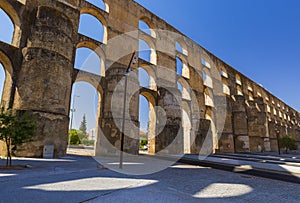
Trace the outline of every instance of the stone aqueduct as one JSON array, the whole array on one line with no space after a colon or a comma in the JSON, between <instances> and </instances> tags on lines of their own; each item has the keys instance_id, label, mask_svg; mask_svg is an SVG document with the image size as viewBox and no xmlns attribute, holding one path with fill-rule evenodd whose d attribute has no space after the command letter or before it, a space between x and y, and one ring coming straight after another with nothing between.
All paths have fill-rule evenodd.
<instances>
[{"instance_id":1,"label":"stone aqueduct","mask_svg":"<svg viewBox=\"0 0 300 203\"><path fill-rule=\"evenodd\" d=\"M139 94L145 96L149 102L149 131L150 153L156 153L165 150L166 153L200 153L204 148L209 152L238 152L277 151L277 136L293 135L300 143L300 114L275 96L185 36L177 30L132 0L104 0L105 8L100 8L84 0L0 0L0 7L10 18L14 25L13 39L11 43L0 42L0 60L6 74L2 99L2 105L19 110L32 110L38 117L38 135L33 142L23 145L15 154L22 156L42 156L43 145L53 144L55 148L55 156L61 156L66 153L72 85L77 81L85 81L93 85L99 92L98 131L98 139L96 143L96 154L115 153L120 145L120 124L122 120L122 105L114 105L112 101L114 97L123 98L123 90L116 88L118 83L124 79L124 74L134 50L138 50L142 39L151 49L149 60L139 58L137 65L132 65L132 69L142 68L150 75L150 83L148 87L139 87L137 77L129 77L129 86L137 86L137 91L130 92L129 113L130 122L139 127L138 116ZM82 46L94 51L102 59L100 75L78 70L73 67L77 51ZM102 41L78 33L80 18L84 13L94 17L103 25L103 36ZM125 151L135 154L138 153L138 128L125 127ZM110 42L119 35L123 36L123 44ZM142 20L151 30L139 30L139 24ZM166 117L164 122L160 121L161 115ZM127 54L118 55L122 51ZM169 31L164 33L158 30ZM111 144L112 148L106 147Z\"/></svg>"}]
</instances>

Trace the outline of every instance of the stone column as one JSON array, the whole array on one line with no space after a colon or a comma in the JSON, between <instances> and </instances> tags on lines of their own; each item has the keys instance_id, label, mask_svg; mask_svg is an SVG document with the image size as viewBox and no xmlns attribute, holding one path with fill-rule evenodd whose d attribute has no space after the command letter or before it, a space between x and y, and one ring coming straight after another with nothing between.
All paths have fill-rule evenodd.
<instances>
[{"instance_id":1,"label":"stone column","mask_svg":"<svg viewBox=\"0 0 300 203\"><path fill-rule=\"evenodd\" d=\"M245 101L244 97L239 95L235 95L235 99L233 100L232 101L232 117L233 131L235 142L235 151L238 152L249 152L249 139L248 132L247 115L245 105Z\"/></svg>"},{"instance_id":2,"label":"stone column","mask_svg":"<svg viewBox=\"0 0 300 203\"><path fill-rule=\"evenodd\" d=\"M247 101L247 112L248 120L247 118L248 126L248 133L249 137L250 151L253 152L260 152L265 149L264 148L265 144L265 139L264 141L265 137L267 142L268 137L266 137L267 133L266 124L267 117L265 111L262 98L255 98L255 101Z\"/></svg>"},{"instance_id":3,"label":"stone column","mask_svg":"<svg viewBox=\"0 0 300 203\"><path fill-rule=\"evenodd\" d=\"M103 104L103 112L102 117L99 122L100 123L96 149L96 156L112 156L119 155L120 152L122 129L124 103L125 82L125 78L124 74L127 68L125 65L117 64L111 67L106 73L106 77L104 81ZM134 154L138 154L139 148L139 123L138 119L139 109L138 107L139 103L139 87L136 72L132 72L127 75L127 88L125 113L124 150L125 153Z\"/></svg>"},{"instance_id":4,"label":"stone column","mask_svg":"<svg viewBox=\"0 0 300 203\"><path fill-rule=\"evenodd\" d=\"M26 6L31 17L29 24L30 28L27 34L27 45L22 49L23 57L23 62L17 77L15 98L13 108L17 110L31 110L37 117L37 135L32 142L24 144L14 153L20 156L41 157L43 152L44 145L54 145L54 156L61 156L65 155L68 140L69 106L72 82L74 43L77 31L70 19L62 12L64 11L69 14L73 12L73 18L77 17L78 11L70 8L65 10L64 5L55 3L51 1L47 1L47 6L38 5L46 2L28 1ZM50 7L55 6L55 8Z\"/></svg>"},{"instance_id":5,"label":"stone column","mask_svg":"<svg viewBox=\"0 0 300 203\"><path fill-rule=\"evenodd\" d=\"M183 142L183 132L181 119L182 115L181 99L181 95L180 91L176 88L170 88L172 87L167 88L159 87L158 90L158 106L165 111L163 112L159 112L157 116L157 132L161 132L156 135L155 143L156 147L155 146L156 153L167 154L182 154L184 149ZM166 118L166 122L159 122L164 117Z\"/></svg>"}]
</instances>

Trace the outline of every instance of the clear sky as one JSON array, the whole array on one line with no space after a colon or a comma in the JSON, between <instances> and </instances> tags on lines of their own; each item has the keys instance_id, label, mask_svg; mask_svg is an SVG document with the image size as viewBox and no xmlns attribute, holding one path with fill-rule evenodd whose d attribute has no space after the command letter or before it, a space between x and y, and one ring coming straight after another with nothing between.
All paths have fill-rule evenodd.
<instances>
[{"instance_id":1,"label":"clear sky","mask_svg":"<svg viewBox=\"0 0 300 203\"><path fill-rule=\"evenodd\" d=\"M268 90L298 111L300 110L299 78L300 74L300 0L188 0L184 1L180 0L135 0L139 3L160 17L224 61L256 82L263 85ZM94 88L86 83L76 83L73 89L80 97L76 98L75 105L76 111L74 114L74 127L79 128L80 122L84 113L87 114L88 129L94 128L96 120L96 106L97 94ZM82 56L76 60L75 67L90 71L92 62L96 67L100 67L100 62L93 54L88 61L83 61L90 51L83 48L77 52ZM6 17L0 9L0 40L8 41L12 38L6 33L13 28L8 22ZM89 23L83 23L90 27L99 27L99 29L81 30L80 31L98 35L103 31L94 21L92 26L90 20ZM3 71L0 65L0 95L2 90L1 85L3 82ZM142 109L147 108L146 100L142 98ZM144 131L147 127L147 122L142 122L142 128ZM147 115L143 115L142 121L147 121ZM101 1L93 0L89 0L94 3ZM82 16L82 21L85 21L86 16Z\"/></svg>"},{"instance_id":2,"label":"clear sky","mask_svg":"<svg viewBox=\"0 0 300 203\"><path fill-rule=\"evenodd\" d=\"M180 0L135 0L140 4L160 17L224 61L256 82L263 85L269 91L297 110L300 111L300 94L299 87L300 65L300 0L188 0L184 1Z\"/></svg>"}]
</instances>

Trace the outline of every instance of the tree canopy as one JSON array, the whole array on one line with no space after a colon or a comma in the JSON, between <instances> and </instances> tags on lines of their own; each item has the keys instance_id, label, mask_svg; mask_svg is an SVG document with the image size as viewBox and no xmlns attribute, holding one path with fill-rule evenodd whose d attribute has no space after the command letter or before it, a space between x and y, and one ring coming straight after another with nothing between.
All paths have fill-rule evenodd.
<instances>
[{"instance_id":1,"label":"tree canopy","mask_svg":"<svg viewBox=\"0 0 300 203\"><path fill-rule=\"evenodd\" d=\"M36 132L36 120L34 116L28 111L14 111L10 109L6 109L2 106L0 110L0 140L2 140L5 142L7 150L7 160L6 164L8 167L8 159L10 160L10 164L9 164L11 167L11 163L12 149L14 149L15 150L21 144L32 140L32 136L34 136Z\"/></svg>"},{"instance_id":2,"label":"tree canopy","mask_svg":"<svg viewBox=\"0 0 300 203\"><path fill-rule=\"evenodd\" d=\"M83 118L81 122L79 130L83 132L84 135L88 134L87 133L87 123L85 114L84 113Z\"/></svg>"}]
</instances>

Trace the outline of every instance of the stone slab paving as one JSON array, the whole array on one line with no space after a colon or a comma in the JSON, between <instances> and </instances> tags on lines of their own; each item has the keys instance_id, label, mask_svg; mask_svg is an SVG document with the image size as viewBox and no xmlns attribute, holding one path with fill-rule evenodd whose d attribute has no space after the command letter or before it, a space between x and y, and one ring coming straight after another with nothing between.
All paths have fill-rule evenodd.
<instances>
[{"instance_id":1,"label":"stone slab paving","mask_svg":"<svg viewBox=\"0 0 300 203\"><path fill-rule=\"evenodd\" d=\"M282 164L267 163L254 161L249 161L243 160L233 159L229 157L224 158L218 157L209 156L207 157L202 157L198 155L185 155L184 157L189 159L198 160L204 160L209 162L220 163L228 164L233 165L240 167L243 166L247 167L246 166L250 169L260 169L270 171L295 175L295 176L300 177L300 165L298 166L297 167L297 163L293 163L293 165L286 164L289 162L286 162L282 161ZM267 161L267 157L265 157L266 159Z\"/></svg>"},{"instance_id":2,"label":"stone slab paving","mask_svg":"<svg viewBox=\"0 0 300 203\"><path fill-rule=\"evenodd\" d=\"M27 164L33 167L23 170L0 170L0 202L92 202L292 202L300 202L300 185L291 183L234 173L203 167L184 164L176 164L156 173L141 176L121 174L103 167L96 161L90 157L86 156L68 156L61 159L14 159L13 164ZM131 165L132 161L128 162L125 159L124 166ZM151 163L156 162L150 159ZM112 163L117 160L111 160Z\"/></svg>"}]
</instances>

